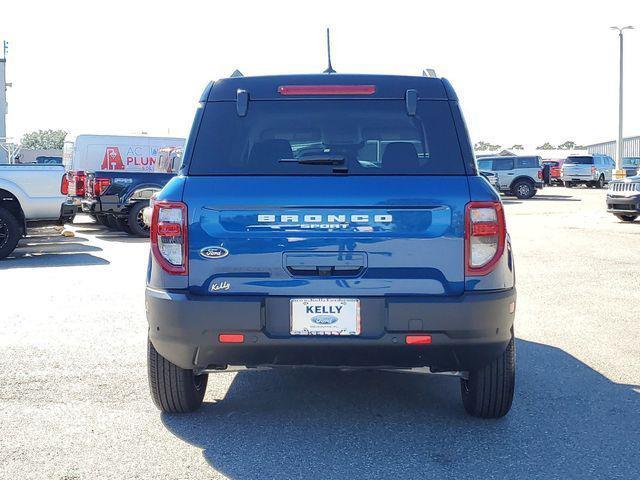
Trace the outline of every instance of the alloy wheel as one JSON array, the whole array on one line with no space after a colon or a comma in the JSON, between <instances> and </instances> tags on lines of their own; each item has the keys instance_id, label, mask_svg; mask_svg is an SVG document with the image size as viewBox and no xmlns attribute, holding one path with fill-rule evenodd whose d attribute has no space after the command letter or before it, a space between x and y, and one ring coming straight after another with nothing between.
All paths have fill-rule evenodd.
<instances>
[{"instance_id":1,"label":"alloy wheel","mask_svg":"<svg viewBox=\"0 0 640 480\"><path fill-rule=\"evenodd\" d=\"M4 247L8 241L9 239L9 231L8 226L4 221L0 219L0 248Z\"/></svg>"}]
</instances>

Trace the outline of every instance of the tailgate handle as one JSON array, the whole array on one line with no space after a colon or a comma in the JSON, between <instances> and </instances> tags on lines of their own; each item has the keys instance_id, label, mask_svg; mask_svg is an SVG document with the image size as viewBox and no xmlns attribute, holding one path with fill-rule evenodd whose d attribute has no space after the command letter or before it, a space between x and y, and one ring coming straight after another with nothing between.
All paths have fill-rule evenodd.
<instances>
[{"instance_id":1,"label":"tailgate handle","mask_svg":"<svg viewBox=\"0 0 640 480\"><path fill-rule=\"evenodd\" d=\"M294 276L309 276L328 277L332 276L349 277L360 275L366 266L366 254L359 252L351 252L345 253L284 253L284 266L289 273Z\"/></svg>"}]
</instances>

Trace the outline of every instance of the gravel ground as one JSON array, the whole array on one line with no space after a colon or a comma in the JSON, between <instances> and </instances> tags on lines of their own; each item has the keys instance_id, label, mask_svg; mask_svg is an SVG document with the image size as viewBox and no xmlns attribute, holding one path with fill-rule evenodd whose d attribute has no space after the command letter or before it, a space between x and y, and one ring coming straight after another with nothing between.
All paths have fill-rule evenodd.
<instances>
[{"instance_id":1,"label":"gravel ground","mask_svg":"<svg viewBox=\"0 0 640 480\"><path fill-rule=\"evenodd\" d=\"M640 253L640 221L628 225L605 213L603 190L548 188L531 201L504 200L516 257L519 297L517 320L517 392L512 411L504 420L484 421L465 416L460 402L458 382L455 378L384 372L274 371L212 375L203 409L191 416L160 415L149 398L146 375L146 325L143 302L144 276L148 253L148 242L108 231L91 223L75 224L76 238L64 238L46 229L23 241L14 258L0 263L0 479L32 479L345 478L640 478Z\"/></svg>"}]
</instances>

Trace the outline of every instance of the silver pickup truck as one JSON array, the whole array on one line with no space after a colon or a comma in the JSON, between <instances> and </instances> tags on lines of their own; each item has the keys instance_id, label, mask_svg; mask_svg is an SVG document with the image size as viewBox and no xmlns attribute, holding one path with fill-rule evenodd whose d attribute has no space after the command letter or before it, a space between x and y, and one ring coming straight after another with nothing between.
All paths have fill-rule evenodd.
<instances>
[{"instance_id":1,"label":"silver pickup truck","mask_svg":"<svg viewBox=\"0 0 640 480\"><path fill-rule=\"evenodd\" d=\"M77 207L66 204L66 177L63 165L15 164L5 164L0 166L0 259L5 258L14 250L19 240L27 234L27 225L63 224L75 215Z\"/></svg>"}]
</instances>

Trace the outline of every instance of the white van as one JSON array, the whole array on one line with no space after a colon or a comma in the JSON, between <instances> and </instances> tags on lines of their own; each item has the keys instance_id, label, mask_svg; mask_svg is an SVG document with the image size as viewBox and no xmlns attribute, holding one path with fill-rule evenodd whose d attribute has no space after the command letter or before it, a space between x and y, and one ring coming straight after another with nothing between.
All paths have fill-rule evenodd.
<instances>
[{"instance_id":1,"label":"white van","mask_svg":"<svg viewBox=\"0 0 640 480\"><path fill-rule=\"evenodd\" d=\"M173 137L131 136L84 134L75 135L69 133L65 138L63 150L63 163L67 171L82 172L90 172L114 170L139 171L153 171L158 159L158 150L167 147L180 148L184 147L185 139Z\"/></svg>"}]
</instances>

